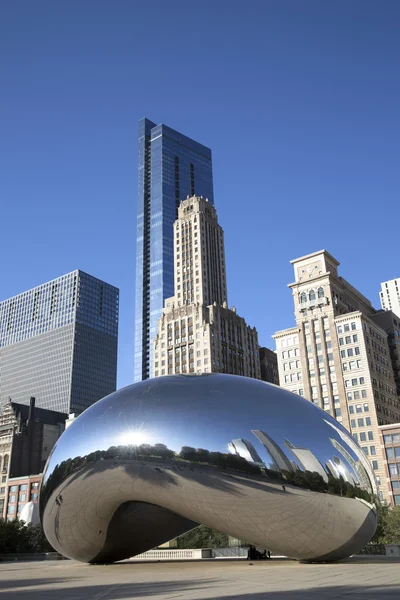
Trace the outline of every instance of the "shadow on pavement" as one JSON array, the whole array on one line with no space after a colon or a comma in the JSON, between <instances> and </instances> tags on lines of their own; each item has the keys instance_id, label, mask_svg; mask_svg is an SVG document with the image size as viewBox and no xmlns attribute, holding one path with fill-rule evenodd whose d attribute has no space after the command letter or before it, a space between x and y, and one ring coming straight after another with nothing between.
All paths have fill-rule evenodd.
<instances>
[{"instance_id":1,"label":"shadow on pavement","mask_svg":"<svg viewBox=\"0 0 400 600\"><path fill-rule=\"evenodd\" d=\"M38 581L45 581L40 580L20 582L21 589L3 591L4 597L11 600L55 600L64 600L73 598L75 600L99 599L104 600L130 600L134 598L143 598L152 596L160 599L170 597L171 593L183 598L217 600L221 598L243 600L334 600L348 597L354 600L398 600L400 596L400 585L358 586L352 586L346 585L310 587L306 589L287 590L277 591L268 589L268 579L266 578L264 591L245 593L240 592L233 595L225 595L221 581L208 580L198 581L127 583L105 585L71 586L65 588L37 589ZM218 585L220 595L213 590L214 584ZM55 580L49 579L47 583L52 584ZM258 581L256 587L261 587Z\"/></svg>"}]
</instances>

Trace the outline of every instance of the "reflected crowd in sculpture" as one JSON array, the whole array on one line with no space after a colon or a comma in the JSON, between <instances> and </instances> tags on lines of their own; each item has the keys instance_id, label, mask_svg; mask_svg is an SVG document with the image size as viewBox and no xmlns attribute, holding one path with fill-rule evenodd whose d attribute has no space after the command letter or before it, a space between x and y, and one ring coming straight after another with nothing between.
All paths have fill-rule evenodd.
<instances>
[{"instance_id":1,"label":"reflected crowd in sculpture","mask_svg":"<svg viewBox=\"0 0 400 600\"><path fill-rule=\"evenodd\" d=\"M100 563L122 560L151 549L201 524L209 526L247 542L299 560L328 561L344 558L360 550L373 536L377 524L375 480L367 459L348 432L335 420L308 401L280 388L258 380L223 374L173 375L144 381L122 389L106 397L85 411L60 437L46 465L40 497L40 511L45 534L54 548L65 556L85 562Z\"/></svg>"}]
</instances>

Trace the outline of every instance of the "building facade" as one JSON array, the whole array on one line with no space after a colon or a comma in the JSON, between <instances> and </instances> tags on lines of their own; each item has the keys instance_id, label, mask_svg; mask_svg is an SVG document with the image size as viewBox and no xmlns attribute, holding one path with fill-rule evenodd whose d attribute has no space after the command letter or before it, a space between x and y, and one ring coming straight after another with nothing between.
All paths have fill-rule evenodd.
<instances>
[{"instance_id":1,"label":"building facade","mask_svg":"<svg viewBox=\"0 0 400 600\"><path fill-rule=\"evenodd\" d=\"M260 369L258 347L258 335L256 329L248 326L243 318L238 315L235 308L228 309L223 229L219 225L215 209L205 198L193 196L186 199L179 205L178 218L174 224L174 279L175 295L166 299L164 308L158 323L158 331L154 343L152 376L180 373L220 372L260 378Z\"/></svg>"},{"instance_id":2,"label":"building facade","mask_svg":"<svg viewBox=\"0 0 400 600\"><path fill-rule=\"evenodd\" d=\"M157 125L146 118L139 121L139 142L136 257L135 332L134 381L140 381L150 376L152 360L153 342L157 332L157 324L163 308L165 299L174 295L173 248L173 225L176 219L180 201L188 195L202 195L208 198L210 204L214 204L212 164L211 150L199 143L162 124Z\"/></svg>"},{"instance_id":3,"label":"building facade","mask_svg":"<svg viewBox=\"0 0 400 600\"><path fill-rule=\"evenodd\" d=\"M41 473L53 447L64 430L64 423L68 415L35 407L35 399L31 397L29 406L8 401L0 409L0 467L1 475L0 498L0 517L6 514L7 487L11 478L24 477L33 473ZM15 516L19 515L19 511L15 511Z\"/></svg>"},{"instance_id":4,"label":"building facade","mask_svg":"<svg viewBox=\"0 0 400 600\"><path fill-rule=\"evenodd\" d=\"M385 476L385 470L379 446L379 426L399 421L400 406L395 383L387 334L376 321L377 312L366 298L338 274L338 261L326 251L320 251L291 261L294 267L295 281L289 285L294 299L296 327L278 332L274 335L277 349L280 386L305 397L340 421L353 435L369 459L378 481L382 482ZM379 492L380 497L387 499L387 489L381 485Z\"/></svg>"},{"instance_id":5,"label":"building facade","mask_svg":"<svg viewBox=\"0 0 400 600\"><path fill-rule=\"evenodd\" d=\"M378 311L373 320L385 331L388 337L388 342L394 378L395 379L397 394L400 399L400 318L390 310Z\"/></svg>"},{"instance_id":6,"label":"building facade","mask_svg":"<svg viewBox=\"0 0 400 600\"><path fill-rule=\"evenodd\" d=\"M259 349L260 363L261 379L267 382L279 385L279 374L277 356L276 352L272 350L265 347L260 347Z\"/></svg>"},{"instance_id":7,"label":"building facade","mask_svg":"<svg viewBox=\"0 0 400 600\"><path fill-rule=\"evenodd\" d=\"M387 487L387 495L389 503L393 505L400 505L400 423L395 424L380 426L380 437L381 447L385 469L385 481L381 483Z\"/></svg>"},{"instance_id":8,"label":"building facade","mask_svg":"<svg viewBox=\"0 0 400 600\"><path fill-rule=\"evenodd\" d=\"M384 310L389 310L393 311L396 315L400 315L400 293L399 289L400 283L400 279L394 279L381 283L380 299L382 308Z\"/></svg>"},{"instance_id":9,"label":"building facade","mask_svg":"<svg viewBox=\"0 0 400 600\"><path fill-rule=\"evenodd\" d=\"M0 303L0 406L10 398L15 402L28 403L31 396L35 396L38 407L65 413L80 413L93 403L116 390L119 293L118 289L81 271L77 270Z\"/></svg>"},{"instance_id":10,"label":"building facade","mask_svg":"<svg viewBox=\"0 0 400 600\"><path fill-rule=\"evenodd\" d=\"M3 518L9 521L21 518L21 514L25 506L29 502L31 502L38 507L39 501L39 492L42 479L42 473L35 475L28 475L21 477L10 478L8 481L7 490L6 501Z\"/></svg>"}]
</instances>

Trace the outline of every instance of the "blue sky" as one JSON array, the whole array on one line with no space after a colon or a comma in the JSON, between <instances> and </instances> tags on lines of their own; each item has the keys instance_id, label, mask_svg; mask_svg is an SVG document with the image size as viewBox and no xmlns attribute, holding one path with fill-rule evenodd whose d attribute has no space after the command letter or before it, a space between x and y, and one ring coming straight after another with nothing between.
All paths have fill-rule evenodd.
<instances>
[{"instance_id":1,"label":"blue sky","mask_svg":"<svg viewBox=\"0 0 400 600\"><path fill-rule=\"evenodd\" d=\"M133 358L137 141L137 121L144 116L177 129L212 148L213 154L216 207L225 232L229 304L259 330L260 343L273 348L273 332L294 325L292 297L286 285L294 279L290 259L325 247L341 262L340 273L378 306L380 282L400 275L398 223L399 215L400 97L400 4L396 1L250 0L206 0L201 3L155 0L146 3L133 0L59 0L3 0L0 7L0 186L1 258L0 301L78 267L121 288L119 387L133 381Z\"/></svg>"}]
</instances>

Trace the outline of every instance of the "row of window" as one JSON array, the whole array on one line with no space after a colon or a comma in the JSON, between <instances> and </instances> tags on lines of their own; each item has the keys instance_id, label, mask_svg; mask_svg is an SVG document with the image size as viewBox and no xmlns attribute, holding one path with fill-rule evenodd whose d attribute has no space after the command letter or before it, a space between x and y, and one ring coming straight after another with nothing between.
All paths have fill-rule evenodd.
<instances>
[{"instance_id":1,"label":"row of window","mask_svg":"<svg viewBox=\"0 0 400 600\"><path fill-rule=\"evenodd\" d=\"M339 345L342 346L345 344L357 343L358 341L358 335L356 334L351 335L339 338Z\"/></svg>"},{"instance_id":2,"label":"row of window","mask_svg":"<svg viewBox=\"0 0 400 600\"><path fill-rule=\"evenodd\" d=\"M389 463L388 465L389 473L391 477L397 477L399 474L400 476L400 463Z\"/></svg>"},{"instance_id":3,"label":"row of window","mask_svg":"<svg viewBox=\"0 0 400 600\"><path fill-rule=\"evenodd\" d=\"M298 373L293 373L289 375L286 375L284 376L285 382L286 383L298 381L302 381L302 373L300 372L296 372Z\"/></svg>"},{"instance_id":4,"label":"row of window","mask_svg":"<svg viewBox=\"0 0 400 600\"><path fill-rule=\"evenodd\" d=\"M388 459L400 458L400 447L396 447L394 448L387 448L386 451L386 455Z\"/></svg>"},{"instance_id":5,"label":"row of window","mask_svg":"<svg viewBox=\"0 0 400 600\"><path fill-rule=\"evenodd\" d=\"M366 431L358 433L356 432L352 432L352 435L356 442L364 442L368 440L373 440L373 431L365 432ZM374 455L377 452L373 452ZM368 433L368 438L367 436ZM369 436L371 435L372 437Z\"/></svg>"},{"instance_id":6,"label":"row of window","mask_svg":"<svg viewBox=\"0 0 400 600\"><path fill-rule=\"evenodd\" d=\"M370 417L366 417L365 420L362 416L362 418L355 419L351 419L350 422L351 427L354 428L358 427L371 426L371 419Z\"/></svg>"},{"instance_id":7,"label":"row of window","mask_svg":"<svg viewBox=\"0 0 400 600\"><path fill-rule=\"evenodd\" d=\"M342 325L338 325L337 328L337 333L340 334L348 332L351 330L353 330L353 331L357 329L357 324L356 322L352 322L350 323L346 323Z\"/></svg>"},{"instance_id":8,"label":"row of window","mask_svg":"<svg viewBox=\"0 0 400 600\"><path fill-rule=\"evenodd\" d=\"M365 404L349 405L348 407L348 411L351 415L356 413L369 412L369 404L367 403L363 403Z\"/></svg>"},{"instance_id":9,"label":"row of window","mask_svg":"<svg viewBox=\"0 0 400 600\"><path fill-rule=\"evenodd\" d=\"M315 293L315 290L313 289L309 291L308 295L304 292L303 291L300 295L300 303L306 303L308 299L308 301L312 301L316 300L316 297L321 298L325 296L323 287L319 287Z\"/></svg>"},{"instance_id":10,"label":"row of window","mask_svg":"<svg viewBox=\"0 0 400 600\"><path fill-rule=\"evenodd\" d=\"M365 379L364 377L360 377L358 378L353 378L350 380L345 380L345 387L347 388L352 386L363 385L365 384Z\"/></svg>"},{"instance_id":11,"label":"row of window","mask_svg":"<svg viewBox=\"0 0 400 600\"><path fill-rule=\"evenodd\" d=\"M349 348L345 350L341 350L340 353L341 358L345 358L347 357L349 358L355 356L359 356L360 354L360 348L357 346L353 348Z\"/></svg>"}]
</instances>

